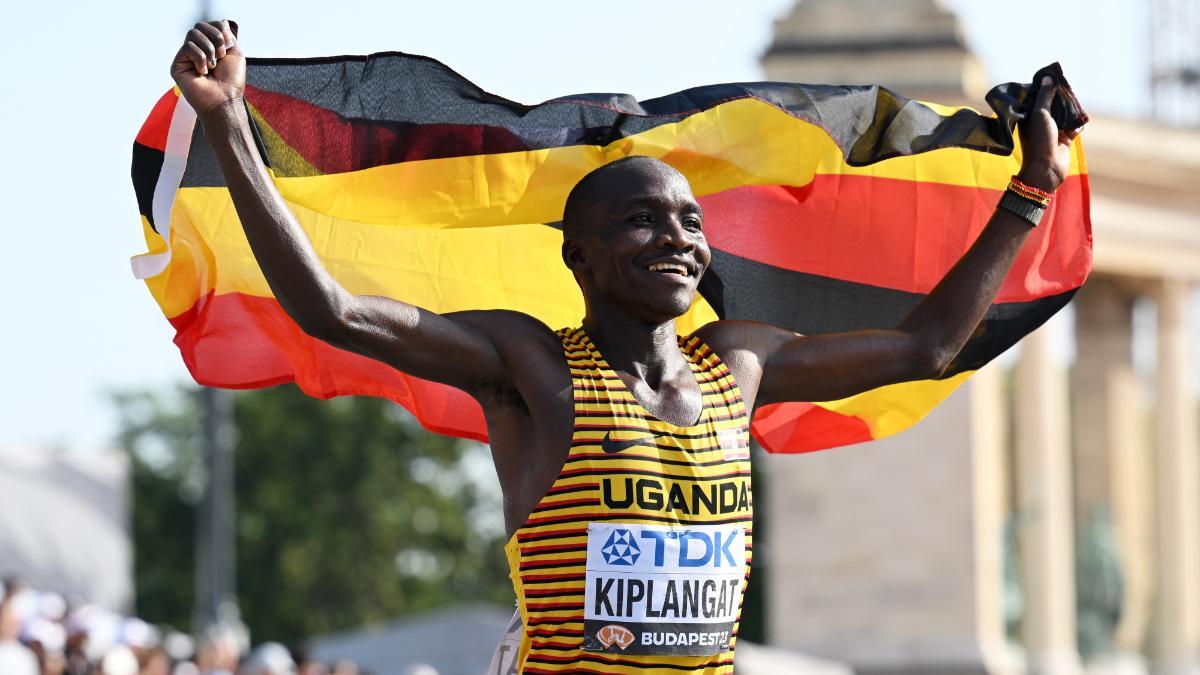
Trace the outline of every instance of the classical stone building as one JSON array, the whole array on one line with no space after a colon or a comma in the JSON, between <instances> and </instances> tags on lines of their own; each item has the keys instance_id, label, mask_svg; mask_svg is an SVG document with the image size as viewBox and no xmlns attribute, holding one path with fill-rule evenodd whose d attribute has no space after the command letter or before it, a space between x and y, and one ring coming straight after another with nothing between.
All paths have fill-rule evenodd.
<instances>
[{"instance_id":1,"label":"classical stone building","mask_svg":"<svg viewBox=\"0 0 1200 675\"><path fill-rule=\"evenodd\" d=\"M1071 329L1070 317L1055 320L1023 341L1015 362L990 364L914 429L882 442L795 457L767 457L769 513L763 570L770 580L768 622L771 643L850 663L861 673L1070 673L1114 667L1122 672L1200 673L1200 453L1188 313L1200 266L1200 133L1097 118L1085 132L1095 243L1094 275L1073 301L1073 335L1050 336ZM776 24L775 41L762 60L768 80L886 84L914 98L980 106L987 77L962 41L956 19L931 0L805 0ZM1153 371L1134 369L1135 316L1153 318L1139 335L1151 335ZM1073 341L1073 366L1055 344Z\"/></svg>"}]
</instances>

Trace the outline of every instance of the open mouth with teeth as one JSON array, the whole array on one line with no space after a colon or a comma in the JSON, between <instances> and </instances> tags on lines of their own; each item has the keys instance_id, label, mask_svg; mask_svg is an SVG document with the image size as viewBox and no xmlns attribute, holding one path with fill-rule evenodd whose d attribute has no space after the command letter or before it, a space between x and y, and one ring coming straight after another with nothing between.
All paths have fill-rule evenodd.
<instances>
[{"instance_id":1,"label":"open mouth with teeth","mask_svg":"<svg viewBox=\"0 0 1200 675\"><path fill-rule=\"evenodd\" d=\"M692 275L689 267L683 264L671 262L652 263L646 267L647 271L668 274L672 274L684 277Z\"/></svg>"}]
</instances>

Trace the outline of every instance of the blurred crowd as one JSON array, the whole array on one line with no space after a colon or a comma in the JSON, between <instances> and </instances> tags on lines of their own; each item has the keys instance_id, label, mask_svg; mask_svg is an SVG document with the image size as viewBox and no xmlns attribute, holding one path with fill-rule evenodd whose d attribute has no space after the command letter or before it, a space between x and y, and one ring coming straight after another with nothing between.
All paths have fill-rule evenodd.
<instances>
[{"instance_id":1,"label":"blurred crowd","mask_svg":"<svg viewBox=\"0 0 1200 675\"><path fill-rule=\"evenodd\" d=\"M0 675L364 675L353 662L343 661L329 664L295 656L282 644L268 641L248 650L244 634L232 629L215 628L196 639L182 632L160 629L136 617L126 617L79 600L29 588L16 579L0 581Z\"/></svg>"}]
</instances>

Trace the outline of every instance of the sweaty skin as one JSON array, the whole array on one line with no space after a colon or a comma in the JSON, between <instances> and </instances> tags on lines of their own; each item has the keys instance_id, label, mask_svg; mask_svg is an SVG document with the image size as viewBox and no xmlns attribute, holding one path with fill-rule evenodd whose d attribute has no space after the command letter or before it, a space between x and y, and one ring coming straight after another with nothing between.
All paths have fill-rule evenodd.
<instances>
[{"instance_id":1,"label":"sweaty skin","mask_svg":"<svg viewBox=\"0 0 1200 675\"><path fill-rule=\"evenodd\" d=\"M245 60L228 21L196 23L172 62L171 75L198 115L225 178L249 243L276 299L304 331L335 346L368 356L414 376L455 386L479 400L485 415L494 461L504 495L506 526L511 536L559 475L571 443L573 420L571 380L558 337L538 319L516 312L487 310L437 314L393 298L351 295L326 271L274 185L256 149L243 103ZM572 227L564 227L563 260L580 285L586 304L583 327L641 405L659 419L679 425L693 424L703 407L699 388L676 342L675 319L687 310L711 257L703 229L703 216L686 179L670 166L650 158L638 158L601 168L571 206ZM810 336L750 321L715 321L696 331L731 369L749 409L775 402L833 400L892 383L934 377L943 372L979 325L1031 229L1024 220L998 208L973 245L920 304L893 329ZM1033 112L1020 130L1024 157L1019 179L1052 193L1067 175L1072 133L1059 130L1048 112L1055 88L1042 86ZM663 262L683 267L662 272L648 267Z\"/></svg>"}]
</instances>

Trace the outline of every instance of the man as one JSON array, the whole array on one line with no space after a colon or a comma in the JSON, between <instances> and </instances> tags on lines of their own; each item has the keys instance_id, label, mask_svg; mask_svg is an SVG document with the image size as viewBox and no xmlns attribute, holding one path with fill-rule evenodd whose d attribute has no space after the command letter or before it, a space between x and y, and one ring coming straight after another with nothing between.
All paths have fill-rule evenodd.
<instances>
[{"instance_id":1,"label":"man","mask_svg":"<svg viewBox=\"0 0 1200 675\"><path fill-rule=\"evenodd\" d=\"M9 675L36 675L40 670L35 653L17 640L21 628L20 619L17 614L12 593L0 592L0 619L0 672ZM5 587L12 588L11 582L6 582Z\"/></svg>"},{"instance_id":2,"label":"man","mask_svg":"<svg viewBox=\"0 0 1200 675\"><path fill-rule=\"evenodd\" d=\"M757 406L784 401L832 400L892 383L936 377L946 369L983 318L1023 242L1067 172L1072 133L1059 131L1049 113L1054 87L1043 87L1022 134L1025 164L978 240L933 291L893 329L807 337L774 326L742 321L716 321L681 339L673 322L688 309L711 257L704 235L703 214L684 176L660 161L644 157L621 159L588 174L571 192L564 207L562 258L583 291L586 311L580 328L556 331L527 315L501 311L471 311L440 315L392 298L352 295L324 270L258 156L242 99L246 63L227 22L197 23L174 59L171 74L203 124L255 256L277 300L304 331L335 346L379 360L411 375L458 387L481 404L504 497L508 554L522 619L517 659L521 672L657 670L661 672L728 672L751 550L748 448L748 423Z\"/></svg>"},{"instance_id":3,"label":"man","mask_svg":"<svg viewBox=\"0 0 1200 675\"><path fill-rule=\"evenodd\" d=\"M232 675L237 671L242 651L242 643L236 631L226 625L220 624L209 627L200 638L196 648L196 664L201 675Z\"/></svg>"},{"instance_id":4,"label":"man","mask_svg":"<svg viewBox=\"0 0 1200 675\"><path fill-rule=\"evenodd\" d=\"M297 667L290 653L285 646L277 642L266 642L254 648L239 670L240 675L296 675Z\"/></svg>"}]
</instances>

